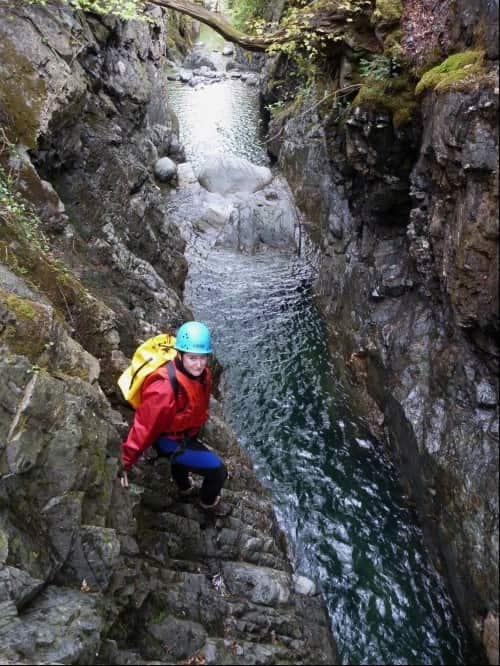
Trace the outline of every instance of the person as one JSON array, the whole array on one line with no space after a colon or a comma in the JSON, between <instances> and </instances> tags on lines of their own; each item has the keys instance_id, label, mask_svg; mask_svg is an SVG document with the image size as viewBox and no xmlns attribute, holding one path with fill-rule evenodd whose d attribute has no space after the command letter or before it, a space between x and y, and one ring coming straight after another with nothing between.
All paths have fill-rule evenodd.
<instances>
[{"instance_id":1,"label":"person","mask_svg":"<svg viewBox=\"0 0 500 666\"><path fill-rule=\"evenodd\" d=\"M191 321L182 325L178 331L175 344L176 356L169 369L167 363L146 377L141 388L141 402L135 412L133 423L122 446L122 465L121 486L128 487L128 472L147 447L154 445L159 455L170 457L172 477L182 498L196 493L197 488L190 477L192 473L203 476L203 481L200 491L200 503L202 508L217 516L229 515L230 507L221 501L221 491L227 476L227 468L215 452L198 439L201 428L208 418L211 383L211 376L208 365L212 349L210 330L201 322Z\"/></svg>"}]
</instances>

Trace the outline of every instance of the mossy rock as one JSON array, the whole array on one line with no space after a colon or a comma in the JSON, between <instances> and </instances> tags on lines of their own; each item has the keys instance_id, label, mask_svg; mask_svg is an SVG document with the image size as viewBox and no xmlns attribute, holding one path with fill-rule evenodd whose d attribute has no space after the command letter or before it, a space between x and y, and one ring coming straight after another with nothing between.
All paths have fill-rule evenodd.
<instances>
[{"instance_id":1,"label":"mossy rock","mask_svg":"<svg viewBox=\"0 0 500 666\"><path fill-rule=\"evenodd\" d=\"M352 103L353 107L360 106L364 106L379 110L389 111L391 113L394 127L398 128L409 123L412 119L419 106L415 98L412 86L408 78L403 76L386 80L366 79Z\"/></svg>"},{"instance_id":2,"label":"mossy rock","mask_svg":"<svg viewBox=\"0 0 500 666\"><path fill-rule=\"evenodd\" d=\"M8 320L4 320L4 327L1 333L1 339L12 353L25 355L32 362L37 361L43 352L52 321L46 308L29 299L18 296L0 289L0 308L8 313Z\"/></svg>"},{"instance_id":3,"label":"mossy rock","mask_svg":"<svg viewBox=\"0 0 500 666\"><path fill-rule=\"evenodd\" d=\"M415 89L416 96L420 94L426 90L431 89L437 92L444 92L453 88L466 88L474 84L486 74L484 67L484 51L478 50L463 52L451 55L439 65L426 72L418 83Z\"/></svg>"},{"instance_id":4,"label":"mossy rock","mask_svg":"<svg viewBox=\"0 0 500 666\"><path fill-rule=\"evenodd\" d=\"M403 8L403 4L402 0L377 0L375 9L372 16L372 22L376 24L384 23L385 25L390 24L399 23L402 15Z\"/></svg>"},{"instance_id":5,"label":"mossy rock","mask_svg":"<svg viewBox=\"0 0 500 666\"><path fill-rule=\"evenodd\" d=\"M21 142L29 148L34 148L36 145L39 127L39 120L46 95L46 87L45 83L28 59L19 53L8 38L3 35L0 45L0 122L4 124L8 139L14 142Z\"/></svg>"},{"instance_id":6,"label":"mossy rock","mask_svg":"<svg viewBox=\"0 0 500 666\"><path fill-rule=\"evenodd\" d=\"M29 203L16 195L4 177L6 173L0 169L0 177L5 197L0 202L0 212L2 216L2 223L0 227L0 251L3 263L15 273L25 279L29 278L29 282L48 299L55 309L57 319L75 329L76 339L94 354L95 334L103 322L113 320L112 312L106 306L91 295L77 276L72 273L69 267L51 253L41 231L41 223L32 211Z\"/></svg>"},{"instance_id":7,"label":"mossy rock","mask_svg":"<svg viewBox=\"0 0 500 666\"><path fill-rule=\"evenodd\" d=\"M298 113L304 102L304 93L300 91L293 100L285 104L270 105L268 109L273 120L284 122Z\"/></svg>"}]
</instances>

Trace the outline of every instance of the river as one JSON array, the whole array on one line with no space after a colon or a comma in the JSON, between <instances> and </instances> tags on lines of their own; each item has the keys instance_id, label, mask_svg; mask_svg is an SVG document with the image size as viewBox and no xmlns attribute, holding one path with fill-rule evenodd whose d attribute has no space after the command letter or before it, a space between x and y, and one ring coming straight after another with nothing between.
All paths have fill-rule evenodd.
<instances>
[{"instance_id":1,"label":"river","mask_svg":"<svg viewBox=\"0 0 500 666\"><path fill-rule=\"evenodd\" d=\"M422 531L385 453L367 435L354 415L327 348L324 325L313 299L314 263L306 250L300 259L296 254L269 250L252 256L216 247L200 253L199 248L188 246L189 271L185 299L195 315L212 329L217 357L224 366L224 410L243 447L250 453L260 480L272 491L276 513L290 543L290 556L298 571L317 581L324 595L341 658L344 664L461 664L470 661L470 646L443 584L424 548ZM209 152L231 152L260 164L268 164L257 90L239 81L225 81L196 89L177 82L169 82L169 99L179 118L181 139L189 161L198 166Z\"/></svg>"}]
</instances>

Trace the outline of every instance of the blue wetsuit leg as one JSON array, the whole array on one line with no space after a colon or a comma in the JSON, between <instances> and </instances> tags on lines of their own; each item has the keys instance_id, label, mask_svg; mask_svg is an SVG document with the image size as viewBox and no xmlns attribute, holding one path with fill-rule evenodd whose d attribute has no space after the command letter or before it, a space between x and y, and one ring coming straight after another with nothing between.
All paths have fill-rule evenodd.
<instances>
[{"instance_id":1,"label":"blue wetsuit leg","mask_svg":"<svg viewBox=\"0 0 500 666\"><path fill-rule=\"evenodd\" d=\"M178 441L162 436L157 443L157 447L164 455L171 455L171 468L172 476L180 490L187 490L190 486L189 473L199 474L204 477L200 495L203 503L209 505L214 503L218 496L227 477L227 469L219 457L207 447L197 440L191 440L186 447L181 447Z\"/></svg>"}]
</instances>

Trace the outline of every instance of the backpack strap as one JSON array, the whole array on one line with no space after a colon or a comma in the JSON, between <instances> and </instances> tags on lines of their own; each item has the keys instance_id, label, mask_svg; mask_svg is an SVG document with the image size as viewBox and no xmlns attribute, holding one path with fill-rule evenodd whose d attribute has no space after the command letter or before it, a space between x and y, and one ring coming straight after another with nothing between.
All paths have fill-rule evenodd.
<instances>
[{"instance_id":1,"label":"backpack strap","mask_svg":"<svg viewBox=\"0 0 500 666\"><path fill-rule=\"evenodd\" d=\"M166 365L170 383L173 390L175 400L177 400L179 389L179 382L176 375L175 367L173 361L169 361Z\"/></svg>"}]
</instances>

